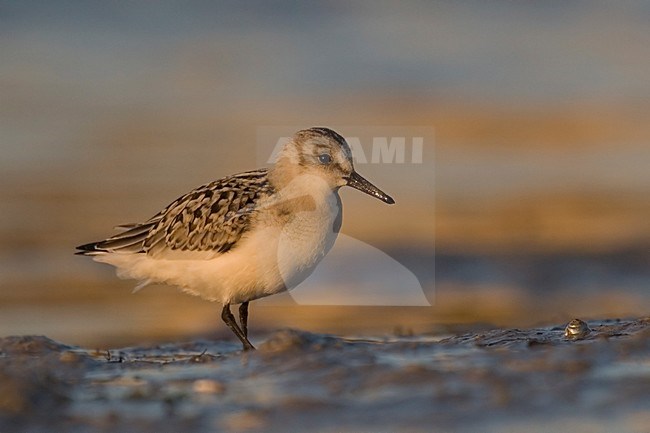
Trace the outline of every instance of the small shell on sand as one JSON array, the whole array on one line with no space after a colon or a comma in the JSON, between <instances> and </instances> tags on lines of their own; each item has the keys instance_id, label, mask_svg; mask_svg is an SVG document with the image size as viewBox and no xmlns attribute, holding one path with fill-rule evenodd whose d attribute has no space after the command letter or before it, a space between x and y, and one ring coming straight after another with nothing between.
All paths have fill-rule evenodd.
<instances>
[{"instance_id":1,"label":"small shell on sand","mask_svg":"<svg viewBox=\"0 0 650 433\"><path fill-rule=\"evenodd\" d=\"M567 325L565 329L565 338L572 340L577 340L585 338L591 331L587 323L579 319L572 319Z\"/></svg>"}]
</instances>

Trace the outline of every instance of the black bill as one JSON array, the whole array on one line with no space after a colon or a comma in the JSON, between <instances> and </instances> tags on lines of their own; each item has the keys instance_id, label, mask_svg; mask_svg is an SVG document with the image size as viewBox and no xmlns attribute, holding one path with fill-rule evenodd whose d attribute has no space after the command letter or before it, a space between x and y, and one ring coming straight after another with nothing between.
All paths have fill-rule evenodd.
<instances>
[{"instance_id":1,"label":"black bill","mask_svg":"<svg viewBox=\"0 0 650 433\"><path fill-rule=\"evenodd\" d=\"M379 199L388 204L393 204L395 203L394 199L379 189L371 183L356 172L352 172L352 174L348 177L347 181L347 185L370 195L374 197Z\"/></svg>"}]
</instances>

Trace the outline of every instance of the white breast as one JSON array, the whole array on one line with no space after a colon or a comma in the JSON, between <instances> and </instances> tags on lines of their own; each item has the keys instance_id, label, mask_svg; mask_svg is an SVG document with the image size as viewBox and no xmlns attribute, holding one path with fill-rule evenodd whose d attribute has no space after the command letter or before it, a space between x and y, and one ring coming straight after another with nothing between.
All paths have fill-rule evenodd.
<instances>
[{"instance_id":1,"label":"white breast","mask_svg":"<svg viewBox=\"0 0 650 433\"><path fill-rule=\"evenodd\" d=\"M277 257L280 274L287 288L292 289L310 275L315 267L333 246L339 231L342 213L341 202L337 192L331 192L319 203L314 211L298 212L282 229L278 241Z\"/></svg>"}]
</instances>

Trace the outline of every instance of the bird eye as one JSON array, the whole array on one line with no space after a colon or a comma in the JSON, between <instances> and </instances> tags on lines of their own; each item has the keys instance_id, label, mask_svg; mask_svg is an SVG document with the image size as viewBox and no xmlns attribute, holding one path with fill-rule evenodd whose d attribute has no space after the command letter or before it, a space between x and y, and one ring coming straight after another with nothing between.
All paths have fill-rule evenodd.
<instances>
[{"instance_id":1,"label":"bird eye","mask_svg":"<svg viewBox=\"0 0 650 433\"><path fill-rule=\"evenodd\" d=\"M328 164L332 162L331 156L328 154L320 154L318 158L320 163L323 164Z\"/></svg>"}]
</instances>

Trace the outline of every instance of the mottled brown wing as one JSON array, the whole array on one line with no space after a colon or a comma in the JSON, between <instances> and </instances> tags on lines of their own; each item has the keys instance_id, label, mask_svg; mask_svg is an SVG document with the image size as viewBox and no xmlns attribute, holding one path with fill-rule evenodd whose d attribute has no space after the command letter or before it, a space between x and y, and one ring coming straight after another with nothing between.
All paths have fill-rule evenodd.
<instances>
[{"instance_id":1,"label":"mottled brown wing","mask_svg":"<svg viewBox=\"0 0 650 433\"><path fill-rule=\"evenodd\" d=\"M260 199L273 193L273 189L268 180L267 170L257 170L227 177L200 187L179 198L149 221L154 223L142 245L142 251L153 256L163 256L170 251L206 251L223 253L233 248L244 233L249 229L252 218Z\"/></svg>"},{"instance_id":2,"label":"mottled brown wing","mask_svg":"<svg viewBox=\"0 0 650 433\"><path fill-rule=\"evenodd\" d=\"M223 253L233 248L244 233L249 229L253 215L258 208L259 200L273 194L273 189L268 180L268 170L263 169L230 176L199 187L178 199L146 222L121 226L125 231L104 240L79 246L77 254L86 255L95 255L109 253L131 254L144 253L154 256L161 256L174 251L207 251L218 254Z\"/></svg>"}]
</instances>

